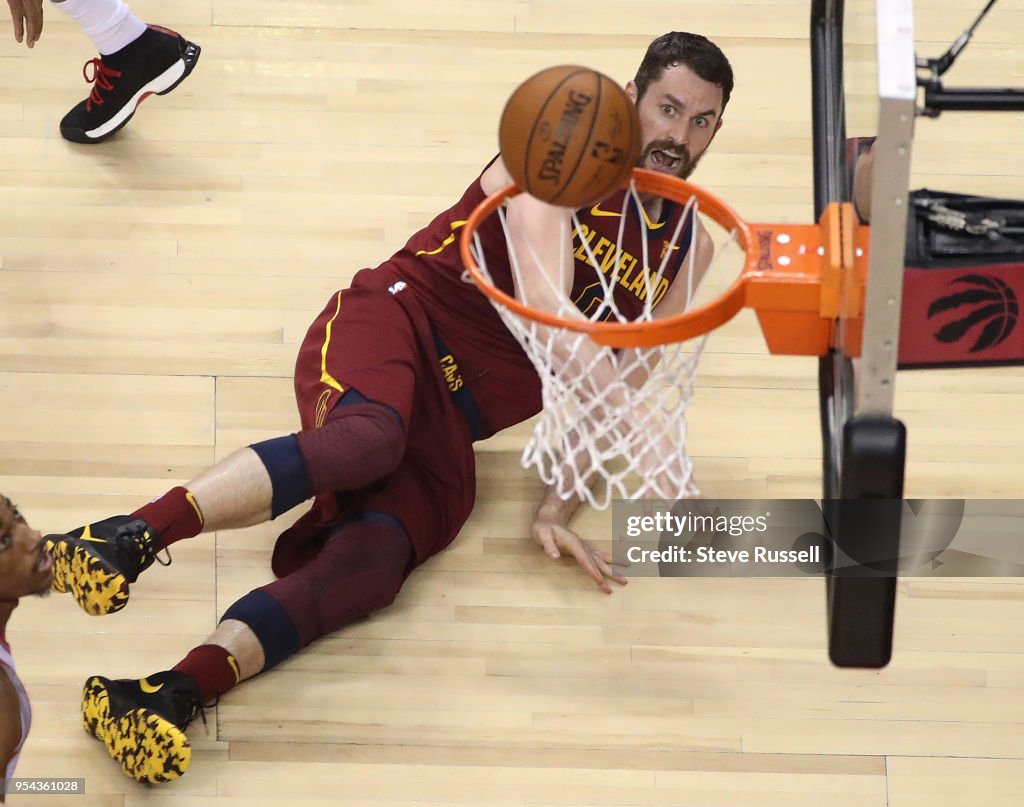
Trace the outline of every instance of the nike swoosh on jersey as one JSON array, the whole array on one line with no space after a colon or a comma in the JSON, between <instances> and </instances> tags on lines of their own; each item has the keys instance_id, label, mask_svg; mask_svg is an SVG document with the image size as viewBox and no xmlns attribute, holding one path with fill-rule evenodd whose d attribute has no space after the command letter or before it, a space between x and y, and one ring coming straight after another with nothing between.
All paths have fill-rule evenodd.
<instances>
[{"instance_id":1,"label":"nike swoosh on jersey","mask_svg":"<svg viewBox=\"0 0 1024 807\"><path fill-rule=\"evenodd\" d=\"M154 694L158 692L163 688L164 684L159 684L155 686L151 685L145 677L139 681L140 690L147 694Z\"/></svg>"},{"instance_id":2,"label":"nike swoosh on jersey","mask_svg":"<svg viewBox=\"0 0 1024 807\"><path fill-rule=\"evenodd\" d=\"M595 217L621 217L621 212L615 212L602 210L599 203L593 206L590 211L590 214Z\"/></svg>"},{"instance_id":3,"label":"nike swoosh on jersey","mask_svg":"<svg viewBox=\"0 0 1024 807\"><path fill-rule=\"evenodd\" d=\"M614 217L621 218L622 212L607 211L600 208L600 202L591 208L590 213L593 217ZM659 230L664 224L664 222L652 222L647 214L647 210L643 210L644 218L647 229L652 230Z\"/></svg>"}]
</instances>

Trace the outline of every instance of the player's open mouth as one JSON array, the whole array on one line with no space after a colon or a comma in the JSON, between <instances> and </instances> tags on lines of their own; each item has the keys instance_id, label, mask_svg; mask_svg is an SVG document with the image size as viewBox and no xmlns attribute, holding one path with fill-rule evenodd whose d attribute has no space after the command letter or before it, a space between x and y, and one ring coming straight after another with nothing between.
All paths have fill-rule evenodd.
<instances>
[{"instance_id":1,"label":"player's open mouth","mask_svg":"<svg viewBox=\"0 0 1024 807\"><path fill-rule=\"evenodd\" d=\"M670 172L674 172L678 165L681 158L675 153L656 149L650 153L649 158L652 168L662 171Z\"/></svg>"}]
</instances>

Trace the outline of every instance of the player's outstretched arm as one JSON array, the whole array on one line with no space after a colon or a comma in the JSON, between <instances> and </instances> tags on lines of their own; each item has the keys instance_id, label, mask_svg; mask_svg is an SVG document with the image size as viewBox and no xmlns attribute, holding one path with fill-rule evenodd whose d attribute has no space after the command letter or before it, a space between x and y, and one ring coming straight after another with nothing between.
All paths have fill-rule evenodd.
<instances>
[{"instance_id":1,"label":"player's outstretched arm","mask_svg":"<svg viewBox=\"0 0 1024 807\"><path fill-rule=\"evenodd\" d=\"M524 193L509 200L507 207L508 240L516 298L532 307L552 313L566 319L586 319L570 299L575 269L572 253L572 223L570 210L548 204ZM601 406L608 409L608 417L632 417L626 396L621 393L618 374L596 344L576 338L576 334L537 324L537 336L550 346L554 359L566 375L589 378L591 388L601 399Z\"/></svg>"},{"instance_id":2,"label":"player's outstretched arm","mask_svg":"<svg viewBox=\"0 0 1024 807\"><path fill-rule=\"evenodd\" d=\"M571 245L571 223L569 210L548 204L522 193L508 202L508 228L511 235L511 251L520 263L517 271L513 271L516 297L533 307L556 313L563 317L583 318L569 298L574 275ZM531 536L553 560L571 555L601 590L608 594L612 592L609 580L623 586L627 581L616 571L610 554L596 548L569 528L569 523L580 502L578 497L561 500L554 488L549 488L537 509L531 529ZM579 368L568 372L587 372L593 377L595 390L614 388L615 371L606 360L595 360L598 348L538 326L547 340L550 336L557 358L564 363L579 363ZM627 416L626 401L619 402L618 416Z\"/></svg>"},{"instance_id":3,"label":"player's outstretched arm","mask_svg":"<svg viewBox=\"0 0 1024 807\"><path fill-rule=\"evenodd\" d=\"M20 43L24 41L31 49L39 39L43 28L43 0L7 0L11 13L15 40Z\"/></svg>"},{"instance_id":4,"label":"player's outstretched arm","mask_svg":"<svg viewBox=\"0 0 1024 807\"><path fill-rule=\"evenodd\" d=\"M555 313L564 318L585 319L569 299L575 272L571 244L571 211L548 204L526 194L520 194L507 202L507 221L516 297L532 307ZM562 501L553 489L548 489L537 511L531 530L532 537L554 560L570 553L603 592L612 593L608 580L623 585L626 581L615 569L610 555L595 548L569 528L569 522L579 503L579 498ZM642 422L649 414L636 409L622 389L619 373L594 344L558 330L537 325L538 336L552 347L555 360L563 365L562 372L589 375L594 393L599 394L608 418L624 418ZM671 288L659 305L656 316L666 316L683 311L689 302L689 290L698 286L713 257L713 243L702 226L698 232L697 248L688 270L691 281L678 284L681 290ZM485 172L482 182L485 192L492 193L510 180L499 159ZM630 385L641 386L646 380L646 372L626 379Z\"/></svg>"}]
</instances>

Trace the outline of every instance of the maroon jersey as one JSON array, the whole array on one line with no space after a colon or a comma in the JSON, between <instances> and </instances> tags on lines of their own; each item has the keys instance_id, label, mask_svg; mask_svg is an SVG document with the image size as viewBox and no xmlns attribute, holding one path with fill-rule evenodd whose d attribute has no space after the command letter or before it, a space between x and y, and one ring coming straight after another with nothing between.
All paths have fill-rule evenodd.
<instances>
[{"instance_id":1,"label":"maroon jersey","mask_svg":"<svg viewBox=\"0 0 1024 807\"><path fill-rule=\"evenodd\" d=\"M479 406L485 437L532 416L541 408L540 381L532 365L489 301L466 274L459 250L458 239L471 211L486 198L478 177L455 204L410 238L405 247L376 269L359 273L356 284L395 289L395 284L404 281L459 364L458 371ZM598 273L614 284L614 300L619 313L631 321L642 312L647 298L652 292L655 304L662 298L683 262L694 218L688 214L675 241L680 247L670 245L684 211L681 206L666 202L660 222L647 222L647 228L641 228L638 216L646 214L631 199L623 214L625 190L594 206L577 212L580 223L573 235L575 270L571 299L590 318L608 320L615 315L605 304ZM489 272L499 290L514 294L504 231L496 213L484 219L478 231ZM673 250L660 277L655 274L666 252ZM618 237L623 215L627 218L623 238Z\"/></svg>"},{"instance_id":2,"label":"maroon jersey","mask_svg":"<svg viewBox=\"0 0 1024 807\"><path fill-rule=\"evenodd\" d=\"M659 304L682 265L690 242L693 216L688 212L684 221L679 220L684 211L681 206L666 202L660 222L652 222L631 196L624 208L627 191L622 191L590 208L577 211L579 225L573 235L575 270L572 300L589 319L605 321L617 319L615 311L605 302L604 285L614 283L614 300L618 315L629 321L635 320L644 310L649 296L653 305ZM627 221L619 244L619 230L624 215ZM646 219L646 228L640 226L640 215ZM599 273L604 277L604 284L598 278Z\"/></svg>"}]
</instances>

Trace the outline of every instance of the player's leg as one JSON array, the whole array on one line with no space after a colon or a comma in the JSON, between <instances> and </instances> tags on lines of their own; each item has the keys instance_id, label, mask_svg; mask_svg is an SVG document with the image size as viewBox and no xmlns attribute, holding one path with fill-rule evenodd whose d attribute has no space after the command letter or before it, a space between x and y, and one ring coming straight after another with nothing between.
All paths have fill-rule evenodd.
<instances>
[{"instance_id":1,"label":"player's leg","mask_svg":"<svg viewBox=\"0 0 1024 807\"><path fill-rule=\"evenodd\" d=\"M229 608L216 631L172 669L138 681L114 681L96 676L88 681L82 704L87 727L100 738L129 774L143 779L154 768L150 757L166 753L154 782L171 770L177 777L189 764L183 732L199 705L222 695L239 682L275 666L315 640L392 603L410 569L450 544L469 516L475 492L475 469L470 428L452 403L437 367L420 367L435 373L435 384L422 375L414 411L406 414L410 424L405 457L383 484L359 495L329 524L318 522L296 524L280 537L274 553L274 568L282 577L250 593ZM132 726L146 725L145 754L134 745ZM337 497L321 497L310 516L322 516L321 500Z\"/></svg>"},{"instance_id":2,"label":"player's leg","mask_svg":"<svg viewBox=\"0 0 1024 807\"><path fill-rule=\"evenodd\" d=\"M321 493L358 490L386 476L396 468L405 448L404 426L401 418L390 404L367 400L358 390L350 387L320 425L241 448L181 487L174 488L128 517L143 520L159 537L157 544L160 549L203 532L246 527L268 521Z\"/></svg>"},{"instance_id":3,"label":"player's leg","mask_svg":"<svg viewBox=\"0 0 1024 807\"><path fill-rule=\"evenodd\" d=\"M405 453L405 425L409 420L420 363L418 341L408 317L388 294L346 292L331 301L311 327L301 349L295 375L303 427L298 433L268 440L237 451L184 486L178 486L129 515L116 516L46 539L55 562L54 591L71 591L84 610L96 616L114 612L126 606L130 586L154 561L158 552L177 541L209 531L249 526L275 517L317 494L358 490L390 474ZM347 299L341 315L341 297ZM361 395L364 383L369 393Z\"/></svg>"},{"instance_id":4,"label":"player's leg","mask_svg":"<svg viewBox=\"0 0 1024 807\"><path fill-rule=\"evenodd\" d=\"M267 521L318 494L359 489L386 476L396 467L406 447L402 422L391 407L366 400L355 390L349 390L320 427L265 441L235 452L183 486L176 487L129 515L111 517L64 534L46 536L55 563L54 590L61 593L71 591L84 610L95 616L119 611L128 601L130 584L154 562L159 552L177 541L215 530L240 528Z\"/></svg>"},{"instance_id":5,"label":"player's leg","mask_svg":"<svg viewBox=\"0 0 1024 807\"><path fill-rule=\"evenodd\" d=\"M314 560L294 573L248 593L228 609L214 633L171 669L137 680L111 680L98 675L89 678L83 691L82 717L88 731L103 742L127 775L144 782L162 782L177 778L187 770L192 755L185 731L203 707L241 682L277 665L314 640L392 603L416 557L408 535L397 520L382 514L367 514L337 529Z\"/></svg>"},{"instance_id":6,"label":"player's leg","mask_svg":"<svg viewBox=\"0 0 1024 807\"><path fill-rule=\"evenodd\" d=\"M53 4L74 21L98 49L100 56L87 62L84 71L85 79L93 84L89 97L77 104L61 121L60 130L65 139L81 143L98 143L111 136L128 122L141 102L151 94L167 94L187 77L197 62L201 48L175 32L156 26L149 26L133 14L124 0L52 0Z\"/></svg>"}]
</instances>

